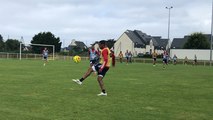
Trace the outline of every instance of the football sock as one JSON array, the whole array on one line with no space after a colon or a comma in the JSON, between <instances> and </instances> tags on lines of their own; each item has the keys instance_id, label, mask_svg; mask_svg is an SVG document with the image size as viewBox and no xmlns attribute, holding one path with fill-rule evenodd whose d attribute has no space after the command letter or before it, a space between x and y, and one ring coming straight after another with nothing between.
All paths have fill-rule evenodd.
<instances>
[{"instance_id":1,"label":"football sock","mask_svg":"<svg viewBox=\"0 0 213 120\"><path fill-rule=\"evenodd\" d=\"M102 92L105 93L106 93L105 89L103 89Z\"/></svg>"},{"instance_id":2,"label":"football sock","mask_svg":"<svg viewBox=\"0 0 213 120\"><path fill-rule=\"evenodd\" d=\"M83 82L84 78L81 78L80 81Z\"/></svg>"}]
</instances>

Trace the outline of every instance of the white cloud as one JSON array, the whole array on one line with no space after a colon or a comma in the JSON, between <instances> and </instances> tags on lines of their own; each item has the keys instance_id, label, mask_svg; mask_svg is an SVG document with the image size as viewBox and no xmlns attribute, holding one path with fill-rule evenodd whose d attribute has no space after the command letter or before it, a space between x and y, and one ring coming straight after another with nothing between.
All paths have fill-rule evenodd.
<instances>
[{"instance_id":1,"label":"white cloud","mask_svg":"<svg viewBox=\"0 0 213 120\"><path fill-rule=\"evenodd\" d=\"M190 1L182 0L143 0L92 0L88 1L82 0L1 0L1 5L0 12L1 16L0 23L0 32L6 40L8 35L12 38L16 39L20 39L21 36L24 36L26 42L30 42L33 36L39 32L50 31L58 37L60 37L62 42L65 41L67 45L72 39L76 39L89 42L88 43L103 39L113 38L117 39L126 29L139 29L151 35L159 35L165 37L167 37L168 10L165 9L166 6L172 6L174 7L171 12L171 37L182 37L186 34L189 34L193 32L200 31L206 33L210 33L211 19L211 0L207 0L203 1L199 0Z\"/></svg>"}]
</instances>

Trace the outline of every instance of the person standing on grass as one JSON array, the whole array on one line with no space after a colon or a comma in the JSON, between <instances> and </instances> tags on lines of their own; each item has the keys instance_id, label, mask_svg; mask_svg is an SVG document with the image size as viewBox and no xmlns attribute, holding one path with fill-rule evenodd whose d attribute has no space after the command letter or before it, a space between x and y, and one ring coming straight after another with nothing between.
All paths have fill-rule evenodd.
<instances>
[{"instance_id":1,"label":"person standing on grass","mask_svg":"<svg viewBox=\"0 0 213 120\"><path fill-rule=\"evenodd\" d=\"M194 63L192 64L197 65L197 57L195 53L194 58Z\"/></svg>"},{"instance_id":2,"label":"person standing on grass","mask_svg":"<svg viewBox=\"0 0 213 120\"><path fill-rule=\"evenodd\" d=\"M186 57L185 55L184 64L185 65L187 65L188 61L187 55Z\"/></svg>"},{"instance_id":3,"label":"person standing on grass","mask_svg":"<svg viewBox=\"0 0 213 120\"><path fill-rule=\"evenodd\" d=\"M128 49L125 54L126 60L126 64L130 63L129 62L129 54Z\"/></svg>"},{"instance_id":4,"label":"person standing on grass","mask_svg":"<svg viewBox=\"0 0 213 120\"><path fill-rule=\"evenodd\" d=\"M82 78L78 79L73 79L73 82L78 83L76 84L82 85L83 81L94 71L97 71L98 72L98 76L97 78L101 91L101 93L97 95L100 96L107 96L107 93L105 88L104 85L103 79L105 76L110 67L111 61L110 54L111 54L109 49L106 45L106 41L103 40L99 42L99 48L101 49L101 53L100 56L101 60L100 63L96 64L92 66L92 69L90 69L86 72Z\"/></svg>"},{"instance_id":5,"label":"person standing on grass","mask_svg":"<svg viewBox=\"0 0 213 120\"><path fill-rule=\"evenodd\" d=\"M129 63L132 63L132 58L133 56L130 50L128 54L129 59Z\"/></svg>"},{"instance_id":6,"label":"person standing on grass","mask_svg":"<svg viewBox=\"0 0 213 120\"><path fill-rule=\"evenodd\" d=\"M112 62L112 66L115 67L115 61L116 63L115 58L114 51L112 50L111 49L111 54Z\"/></svg>"},{"instance_id":7,"label":"person standing on grass","mask_svg":"<svg viewBox=\"0 0 213 120\"><path fill-rule=\"evenodd\" d=\"M44 65L45 66L47 64L48 60L48 51L46 47L45 47L42 53L44 62L43 66Z\"/></svg>"},{"instance_id":8,"label":"person standing on grass","mask_svg":"<svg viewBox=\"0 0 213 120\"><path fill-rule=\"evenodd\" d=\"M168 55L167 51L164 51L163 56L163 67L165 70L165 65L168 65Z\"/></svg>"},{"instance_id":9,"label":"person standing on grass","mask_svg":"<svg viewBox=\"0 0 213 120\"><path fill-rule=\"evenodd\" d=\"M157 65L156 64L157 56L157 54L154 49L154 53L152 53L153 62L153 66Z\"/></svg>"},{"instance_id":10,"label":"person standing on grass","mask_svg":"<svg viewBox=\"0 0 213 120\"><path fill-rule=\"evenodd\" d=\"M173 59L173 64L176 65L177 63L177 58L176 54L174 54Z\"/></svg>"},{"instance_id":11,"label":"person standing on grass","mask_svg":"<svg viewBox=\"0 0 213 120\"><path fill-rule=\"evenodd\" d=\"M123 61L123 55L122 51L120 51L119 56L120 63L124 62Z\"/></svg>"}]
</instances>

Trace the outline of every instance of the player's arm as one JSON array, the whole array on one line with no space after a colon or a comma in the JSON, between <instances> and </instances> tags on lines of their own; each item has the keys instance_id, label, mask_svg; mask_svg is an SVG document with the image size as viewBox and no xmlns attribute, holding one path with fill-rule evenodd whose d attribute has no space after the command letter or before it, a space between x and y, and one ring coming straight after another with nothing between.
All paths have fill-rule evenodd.
<instances>
[{"instance_id":1,"label":"player's arm","mask_svg":"<svg viewBox=\"0 0 213 120\"><path fill-rule=\"evenodd\" d=\"M105 67L106 67L107 62L108 64L108 55L109 53L107 49L106 49L102 51L103 61L103 62L102 66L100 70L101 72L104 68Z\"/></svg>"},{"instance_id":2,"label":"player's arm","mask_svg":"<svg viewBox=\"0 0 213 120\"><path fill-rule=\"evenodd\" d=\"M88 57L90 60L90 50L88 50Z\"/></svg>"},{"instance_id":3,"label":"player's arm","mask_svg":"<svg viewBox=\"0 0 213 120\"><path fill-rule=\"evenodd\" d=\"M96 49L95 52L99 57L100 55L100 54Z\"/></svg>"}]
</instances>

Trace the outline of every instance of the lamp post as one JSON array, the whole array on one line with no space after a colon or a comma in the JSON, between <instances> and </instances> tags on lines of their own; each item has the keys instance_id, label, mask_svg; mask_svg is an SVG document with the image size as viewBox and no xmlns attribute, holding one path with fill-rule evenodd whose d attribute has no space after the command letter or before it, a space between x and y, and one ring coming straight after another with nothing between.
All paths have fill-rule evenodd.
<instances>
[{"instance_id":1,"label":"lamp post","mask_svg":"<svg viewBox=\"0 0 213 120\"><path fill-rule=\"evenodd\" d=\"M213 36L213 0L212 1L212 14L211 27L211 37L210 50L210 66L212 66L212 50Z\"/></svg>"},{"instance_id":2,"label":"lamp post","mask_svg":"<svg viewBox=\"0 0 213 120\"><path fill-rule=\"evenodd\" d=\"M168 51L170 54L170 43L171 45L170 38L170 19L171 9L174 7L172 6L168 7L165 8L169 10L168 23Z\"/></svg>"}]
</instances>

